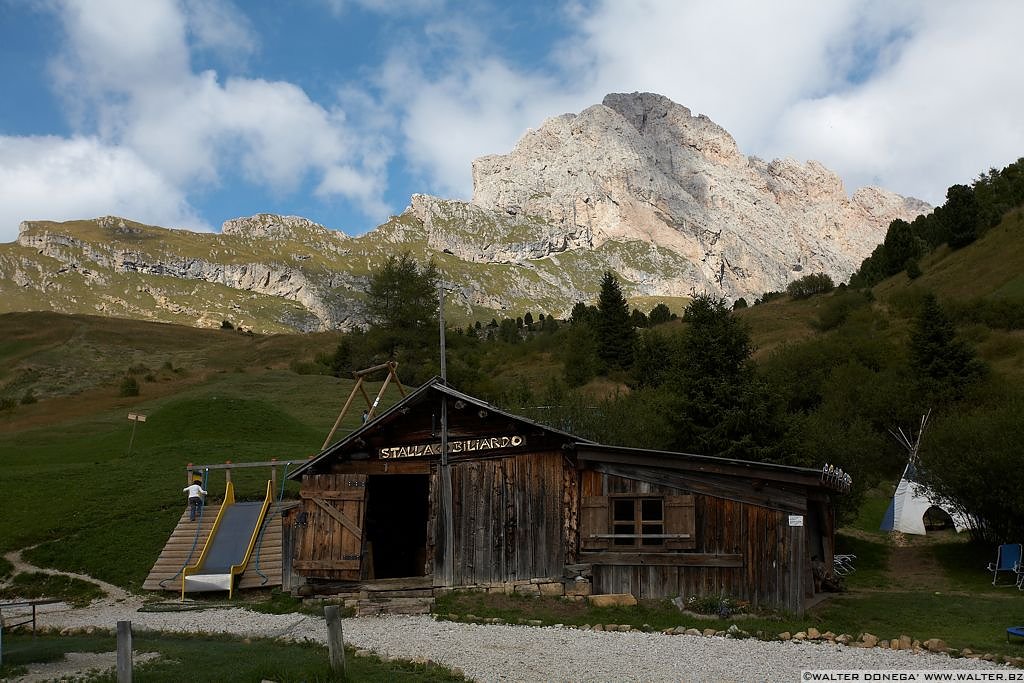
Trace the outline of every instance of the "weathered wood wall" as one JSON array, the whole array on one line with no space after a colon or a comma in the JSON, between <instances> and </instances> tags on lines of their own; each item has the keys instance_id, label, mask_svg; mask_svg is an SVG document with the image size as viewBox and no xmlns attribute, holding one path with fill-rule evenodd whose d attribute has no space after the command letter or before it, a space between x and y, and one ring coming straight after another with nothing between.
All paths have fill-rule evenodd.
<instances>
[{"instance_id":1,"label":"weathered wood wall","mask_svg":"<svg viewBox=\"0 0 1024 683\"><path fill-rule=\"evenodd\" d=\"M682 553L661 552L661 557L651 558L649 553L581 553L580 562L593 562L594 593L629 592L644 598L721 594L749 601L756 606L776 606L800 613L806 587L811 578L805 551L804 527L789 527L787 513L750 504L697 494L694 498L695 536L693 549ZM679 489L585 470L581 476L582 496L625 494L679 495Z\"/></svg>"},{"instance_id":2,"label":"weathered wood wall","mask_svg":"<svg viewBox=\"0 0 1024 683\"><path fill-rule=\"evenodd\" d=\"M566 559L565 531L568 519L562 482L567 476L561 453L538 453L527 455L452 463L452 483L454 518L454 550L453 585L468 585L561 576ZM436 471L432 476L432 490L439 491L439 475ZM432 499L433 510L432 519L437 521L436 496ZM435 539L439 531L435 526L433 533ZM567 503L575 506L574 496ZM435 573L442 569L435 565Z\"/></svg>"}]
</instances>

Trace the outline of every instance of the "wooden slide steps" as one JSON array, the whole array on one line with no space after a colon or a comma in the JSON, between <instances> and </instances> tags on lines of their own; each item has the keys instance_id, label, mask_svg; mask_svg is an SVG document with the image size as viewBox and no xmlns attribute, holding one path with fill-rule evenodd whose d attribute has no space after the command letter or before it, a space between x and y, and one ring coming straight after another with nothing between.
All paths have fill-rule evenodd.
<instances>
[{"instance_id":1,"label":"wooden slide steps","mask_svg":"<svg viewBox=\"0 0 1024 683\"><path fill-rule=\"evenodd\" d=\"M198 540L196 536L197 523L189 521L187 509L183 514L143 585L143 590L161 590L181 592L181 570L186 561L191 564L197 560L208 538L219 511L220 505L206 505L200 522ZM259 552L258 572L255 552L236 585L236 589L278 587L282 582L282 522L278 504L273 504L268 511Z\"/></svg>"}]
</instances>

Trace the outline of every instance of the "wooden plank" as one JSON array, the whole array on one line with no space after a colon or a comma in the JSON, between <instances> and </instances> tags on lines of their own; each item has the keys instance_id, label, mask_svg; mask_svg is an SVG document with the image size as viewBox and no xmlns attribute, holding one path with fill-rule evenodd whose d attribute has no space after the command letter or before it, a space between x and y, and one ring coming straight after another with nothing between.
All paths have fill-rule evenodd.
<instances>
[{"instance_id":1,"label":"wooden plank","mask_svg":"<svg viewBox=\"0 0 1024 683\"><path fill-rule=\"evenodd\" d=\"M318 498L312 498L312 501L332 518L339 523L356 537L361 538L362 532L358 525L348 515Z\"/></svg>"},{"instance_id":2,"label":"wooden plank","mask_svg":"<svg viewBox=\"0 0 1024 683\"><path fill-rule=\"evenodd\" d=\"M331 471L336 474L361 474L374 475L397 474L427 474L431 472L431 461L425 460L366 460L332 464Z\"/></svg>"},{"instance_id":3,"label":"wooden plank","mask_svg":"<svg viewBox=\"0 0 1024 683\"><path fill-rule=\"evenodd\" d=\"M324 500L362 500L365 495L364 491L357 489L347 489L345 490L327 490L305 491L299 491L300 498L305 499L311 499L318 498Z\"/></svg>"},{"instance_id":4,"label":"wooden plank","mask_svg":"<svg viewBox=\"0 0 1024 683\"><path fill-rule=\"evenodd\" d=\"M743 567L745 562L741 554L679 553L643 553L607 552L603 553L583 552L579 554L581 561L596 565L619 566L648 566L705 567Z\"/></svg>"},{"instance_id":5,"label":"wooden plank","mask_svg":"<svg viewBox=\"0 0 1024 683\"><path fill-rule=\"evenodd\" d=\"M695 532L694 499L693 495L685 495L681 496L666 496L664 500L664 528L668 539L665 545L666 549L694 549L696 545Z\"/></svg>"},{"instance_id":6,"label":"wooden plank","mask_svg":"<svg viewBox=\"0 0 1024 683\"><path fill-rule=\"evenodd\" d=\"M328 560L294 560L292 564L293 568L303 571L336 570L343 572L347 572L353 569L358 570L360 562L359 560L342 560L330 559Z\"/></svg>"},{"instance_id":7,"label":"wooden plank","mask_svg":"<svg viewBox=\"0 0 1024 683\"><path fill-rule=\"evenodd\" d=\"M624 478L671 486L681 490L774 509L794 514L806 514L806 498L795 492L784 490L776 486L765 485L759 490L755 490L750 482L738 479L716 478L705 476L696 477L690 473L676 472L639 467L630 467L600 463L590 463L592 467L598 471Z\"/></svg>"},{"instance_id":8,"label":"wooden plank","mask_svg":"<svg viewBox=\"0 0 1024 683\"><path fill-rule=\"evenodd\" d=\"M620 450L592 449L585 444L578 444L576 452L579 461L657 468L677 472L694 472L706 474L718 474L730 477L752 477L760 480L777 482L812 488L823 488L819 471L810 469L794 471L792 467L751 461L725 459L674 453L636 450L625 448Z\"/></svg>"},{"instance_id":9,"label":"wooden plank","mask_svg":"<svg viewBox=\"0 0 1024 683\"><path fill-rule=\"evenodd\" d=\"M606 549L611 546L605 536L609 528L609 511L610 499L606 496L585 496L581 502L580 511L580 547L582 552Z\"/></svg>"}]
</instances>

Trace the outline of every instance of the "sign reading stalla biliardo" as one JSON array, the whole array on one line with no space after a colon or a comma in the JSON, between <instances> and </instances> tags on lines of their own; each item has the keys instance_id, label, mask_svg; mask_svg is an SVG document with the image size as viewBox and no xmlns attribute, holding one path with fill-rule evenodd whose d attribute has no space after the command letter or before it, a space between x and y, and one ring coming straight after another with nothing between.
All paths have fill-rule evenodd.
<instances>
[{"instance_id":1,"label":"sign reading stalla biliardo","mask_svg":"<svg viewBox=\"0 0 1024 683\"><path fill-rule=\"evenodd\" d=\"M524 437L517 435L512 436L488 437L472 439L448 441L448 454L456 454L487 450L497 450L522 446L525 442ZM411 445L388 447L379 449L379 458L386 459L420 457L432 455L439 455L441 451L440 443Z\"/></svg>"}]
</instances>

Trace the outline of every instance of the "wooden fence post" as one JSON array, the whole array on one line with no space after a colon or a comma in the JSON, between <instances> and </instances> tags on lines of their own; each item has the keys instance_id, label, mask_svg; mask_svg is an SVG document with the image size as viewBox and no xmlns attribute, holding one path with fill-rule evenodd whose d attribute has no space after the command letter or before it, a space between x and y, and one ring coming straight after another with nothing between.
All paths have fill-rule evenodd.
<instances>
[{"instance_id":1,"label":"wooden fence post","mask_svg":"<svg viewBox=\"0 0 1024 683\"><path fill-rule=\"evenodd\" d=\"M133 670L132 659L132 634L130 621L117 621L117 652L116 679L118 683L131 683Z\"/></svg>"},{"instance_id":2,"label":"wooden fence post","mask_svg":"<svg viewBox=\"0 0 1024 683\"><path fill-rule=\"evenodd\" d=\"M328 640L331 670L337 673L345 674L346 664L343 633L339 607L335 605L327 605L324 609L328 633Z\"/></svg>"}]
</instances>

